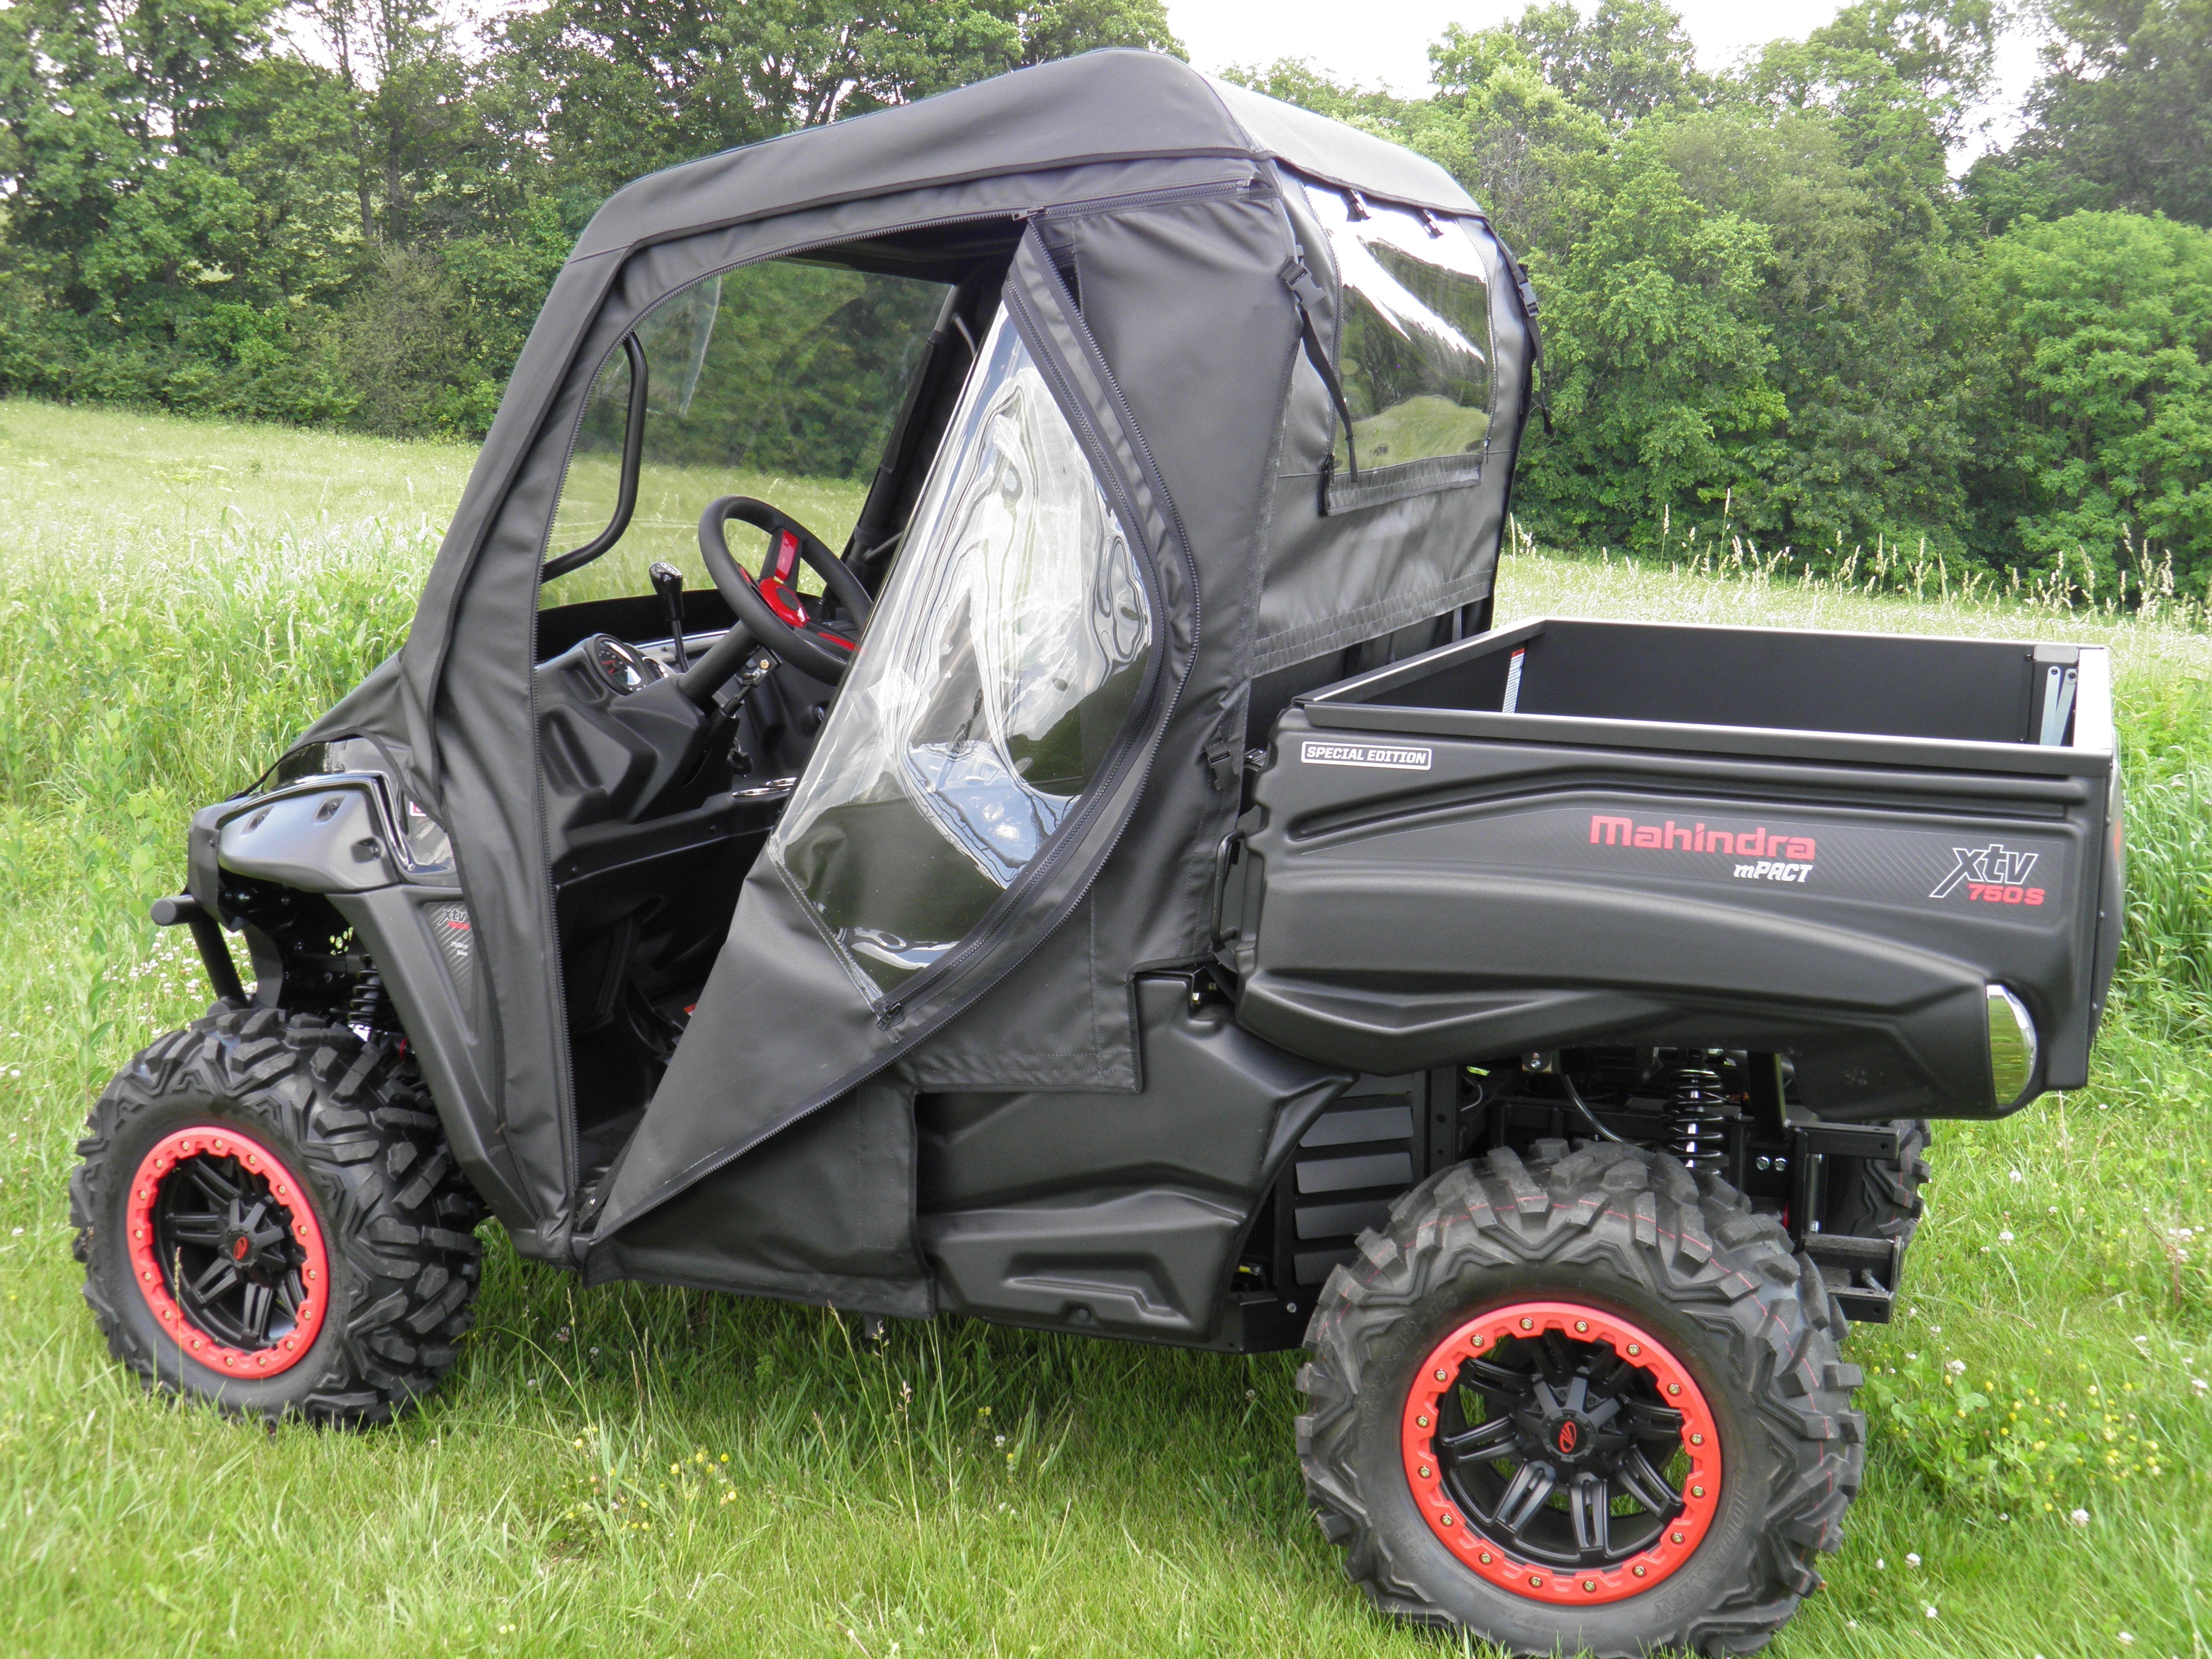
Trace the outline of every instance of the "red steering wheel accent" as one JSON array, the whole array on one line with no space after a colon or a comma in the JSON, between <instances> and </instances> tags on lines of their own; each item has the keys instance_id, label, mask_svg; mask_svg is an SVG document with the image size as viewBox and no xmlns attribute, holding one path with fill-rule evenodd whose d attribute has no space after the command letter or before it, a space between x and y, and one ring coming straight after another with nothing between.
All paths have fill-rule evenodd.
<instances>
[{"instance_id":1,"label":"red steering wheel accent","mask_svg":"<svg viewBox=\"0 0 2212 1659\"><path fill-rule=\"evenodd\" d=\"M758 641L802 672L833 683L842 679L859 646L855 635L870 613L871 597L846 564L790 516L756 498L726 495L710 503L699 521L699 546L709 575L738 619ZM723 526L732 520L751 524L769 532L767 553L757 578L729 553ZM828 623L816 617L796 587L800 563L812 566L823 581L827 605L834 605L848 620Z\"/></svg>"},{"instance_id":2,"label":"red steering wheel accent","mask_svg":"<svg viewBox=\"0 0 2212 1659\"><path fill-rule=\"evenodd\" d=\"M789 530L782 530L777 535L756 586L769 606L785 622L796 628L808 628L812 620L793 584L800 552L798 537Z\"/></svg>"}]
</instances>

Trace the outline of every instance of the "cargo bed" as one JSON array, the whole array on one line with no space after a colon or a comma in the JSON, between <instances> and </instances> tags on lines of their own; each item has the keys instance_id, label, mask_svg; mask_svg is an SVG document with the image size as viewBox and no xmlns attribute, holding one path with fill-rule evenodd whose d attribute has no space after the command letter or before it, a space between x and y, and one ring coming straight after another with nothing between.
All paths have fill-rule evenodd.
<instances>
[{"instance_id":1,"label":"cargo bed","mask_svg":"<svg viewBox=\"0 0 2212 1659\"><path fill-rule=\"evenodd\" d=\"M1401 1073L1501 1055L1596 1044L1704 1046L1777 1052L1790 1061L1805 1105L1828 1119L2002 1115L2045 1089L2079 1087L2118 946L2120 846L2107 653L2099 647L1546 618L1449 645L1306 696L1278 720L1240 842L1230 848L1221 922L1238 971L1242 1024L1295 1052L1375 1073ZM1991 1058L1991 1041L2010 1041L2003 994L2031 1019L2029 1083L2015 1091Z\"/></svg>"}]
</instances>

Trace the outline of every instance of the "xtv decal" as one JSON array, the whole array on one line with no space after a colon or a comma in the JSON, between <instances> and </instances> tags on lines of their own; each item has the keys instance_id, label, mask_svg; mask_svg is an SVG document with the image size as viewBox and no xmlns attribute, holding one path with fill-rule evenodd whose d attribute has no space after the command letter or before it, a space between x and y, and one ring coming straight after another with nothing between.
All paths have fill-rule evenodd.
<instances>
[{"instance_id":1,"label":"xtv decal","mask_svg":"<svg viewBox=\"0 0 2212 1659\"><path fill-rule=\"evenodd\" d=\"M2039 857L2036 852L2011 850L2000 842L1977 848L1953 847L1953 866L1929 894L1931 899L1943 899L1964 884L1970 901L2041 905L2046 898L2045 889L2025 885Z\"/></svg>"}]
</instances>

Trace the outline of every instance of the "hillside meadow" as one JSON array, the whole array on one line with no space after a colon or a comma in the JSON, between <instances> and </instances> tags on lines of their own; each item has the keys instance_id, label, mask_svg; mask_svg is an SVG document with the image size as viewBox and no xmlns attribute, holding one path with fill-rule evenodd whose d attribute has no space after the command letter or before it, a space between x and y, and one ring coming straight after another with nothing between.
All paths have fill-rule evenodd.
<instances>
[{"instance_id":1,"label":"hillside meadow","mask_svg":"<svg viewBox=\"0 0 2212 1659\"><path fill-rule=\"evenodd\" d=\"M107 1358L80 1297L64 1194L78 1127L103 1081L147 1040L198 1013L208 995L188 944L144 922L146 901L178 885L185 814L250 782L294 732L396 646L471 453L464 448L0 403L0 1650L13 1655L546 1655L1430 1656L1454 1644L1382 1623L1352 1591L1304 1510L1291 1442L1296 1356L1228 1359L944 1322L895 1327L878 1347L830 1312L634 1287L596 1288L514 1257L492 1226L478 1327L443 1393L398 1427L356 1434L244 1425L146 1395ZM1902 1318L1851 1335L1871 1423L1867 1485L1827 1583L1771 1650L1784 1659L1893 1659L1896 1655L2212 1659L2212 640L2185 614L2141 617L1987 591L1883 552L1845 577L1811 584L1744 548L1636 561L1516 547L1500 573L1503 617L1550 613L2069 639L2112 646L2130 771L2132 901L2123 976L2089 1091L2046 1100L2009 1123L1940 1127L1930 1214L1912 1251ZM798 501L783 481L740 477L720 487Z\"/></svg>"}]
</instances>

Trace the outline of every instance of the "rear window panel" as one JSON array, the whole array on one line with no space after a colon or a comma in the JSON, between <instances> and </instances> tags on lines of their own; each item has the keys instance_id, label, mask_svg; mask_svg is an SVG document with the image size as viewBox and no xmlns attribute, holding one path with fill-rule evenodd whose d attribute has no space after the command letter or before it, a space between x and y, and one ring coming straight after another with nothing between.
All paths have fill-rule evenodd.
<instances>
[{"instance_id":1,"label":"rear window panel","mask_svg":"<svg viewBox=\"0 0 2212 1659\"><path fill-rule=\"evenodd\" d=\"M1347 192L1315 187L1309 195L1327 236L1342 291L1337 365L1352 421L1350 445L1340 426L1335 435L1330 504L1334 510L1478 481L1494 425L1496 390L1491 309L1493 258L1488 236L1475 224L1361 199Z\"/></svg>"}]
</instances>

